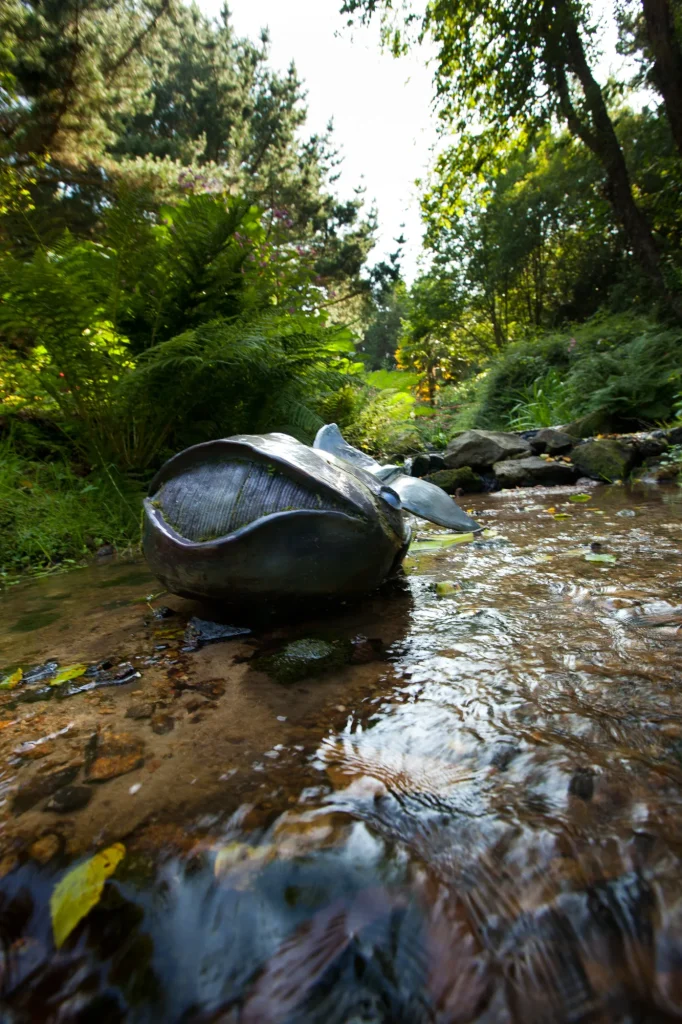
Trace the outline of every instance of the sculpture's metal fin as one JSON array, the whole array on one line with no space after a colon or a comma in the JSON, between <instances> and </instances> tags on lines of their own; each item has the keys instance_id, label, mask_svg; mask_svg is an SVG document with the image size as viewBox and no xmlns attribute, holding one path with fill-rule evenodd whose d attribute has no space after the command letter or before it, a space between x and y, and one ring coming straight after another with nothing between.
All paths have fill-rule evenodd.
<instances>
[{"instance_id":1,"label":"sculpture's metal fin","mask_svg":"<svg viewBox=\"0 0 682 1024\"><path fill-rule=\"evenodd\" d=\"M376 478L387 484L392 480L400 476L405 475L404 468L399 466L391 465L386 465L384 466L380 466L372 473Z\"/></svg>"},{"instance_id":2,"label":"sculpture's metal fin","mask_svg":"<svg viewBox=\"0 0 682 1024\"><path fill-rule=\"evenodd\" d=\"M378 462L366 454L346 442L336 424L327 424L318 430L312 448L324 450L373 474L382 468Z\"/></svg>"},{"instance_id":3,"label":"sculpture's metal fin","mask_svg":"<svg viewBox=\"0 0 682 1024\"><path fill-rule=\"evenodd\" d=\"M390 480L390 488L399 495L404 509L426 520L460 533L479 532L484 528L462 510L448 494L439 487L422 479L402 475Z\"/></svg>"}]
</instances>

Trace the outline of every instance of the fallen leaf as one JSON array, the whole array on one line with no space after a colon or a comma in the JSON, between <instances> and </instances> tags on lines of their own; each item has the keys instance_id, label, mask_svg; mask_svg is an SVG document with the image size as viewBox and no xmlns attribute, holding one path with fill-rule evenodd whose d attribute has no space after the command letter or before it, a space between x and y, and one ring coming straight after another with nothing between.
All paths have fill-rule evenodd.
<instances>
[{"instance_id":1,"label":"fallen leaf","mask_svg":"<svg viewBox=\"0 0 682 1024\"><path fill-rule=\"evenodd\" d=\"M562 520L572 518L572 514L563 512L561 513L555 513L552 517L556 520Z\"/></svg>"},{"instance_id":2,"label":"fallen leaf","mask_svg":"<svg viewBox=\"0 0 682 1024\"><path fill-rule=\"evenodd\" d=\"M65 667L58 671L54 678L49 683L50 686L58 686L64 683L80 677L87 671L87 665L81 664L75 664Z\"/></svg>"},{"instance_id":3,"label":"fallen leaf","mask_svg":"<svg viewBox=\"0 0 682 1024\"><path fill-rule=\"evenodd\" d=\"M454 584L448 581L437 582L435 590L438 597L450 596L455 593L456 593L457 589Z\"/></svg>"},{"instance_id":4,"label":"fallen leaf","mask_svg":"<svg viewBox=\"0 0 682 1024\"><path fill-rule=\"evenodd\" d=\"M1 681L0 685L0 689L5 690L10 690L15 688L21 681L23 677L23 668L18 668L8 676Z\"/></svg>"},{"instance_id":5,"label":"fallen leaf","mask_svg":"<svg viewBox=\"0 0 682 1024\"><path fill-rule=\"evenodd\" d=\"M111 876L126 853L125 846L120 843L116 843L69 871L61 880L55 888L50 899L50 909L55 945L59 949L77 925L99 901L106 879Z\"/></svg>"},{"instance_id":6,"label":"fallen leaf","mask_svg":"<svg viewBox=\"0 0 682 1024\"><path fill-rule=\"evenodd\" d=\"M427 540L419 541L411 545L409 550L409 554L416 554L431 551L437 551L443 548L447 548L454 545L474 541L474 533L466 533L464 534L435 536Z\"/></svg>"},{"instance_id":7,"label":"fallen leaf","mask_svg":"<svg viewBox=\"0 0 682 1024\"><path fill-rule=\"evenodd\" d=\"M573 503L584 503L588 502L592 500L592 496L588 494L580 493L581 494L571 495L568 500Z\"/></svg>"},{"instance_id":8,"label":"fallen leaf","mask_svg":"<svg viewBox=\"0 0 682 1024\"><path fill-rule=\"evenodd\" d=\"M550 507L546 509L547 514L552 514L556 513L556 508L554 507Z\"/></svg>"},{"instance_id":9,"label":"fallen leaf","mask_svg":"<svg viewBox=\"0 0 682 1024\"><path fill-rule=\"evenodd\" d=\"M617 562L616 555L608 554L588 553L584 556L586 561L612 564Z\"/></svg>"}]
</instances>

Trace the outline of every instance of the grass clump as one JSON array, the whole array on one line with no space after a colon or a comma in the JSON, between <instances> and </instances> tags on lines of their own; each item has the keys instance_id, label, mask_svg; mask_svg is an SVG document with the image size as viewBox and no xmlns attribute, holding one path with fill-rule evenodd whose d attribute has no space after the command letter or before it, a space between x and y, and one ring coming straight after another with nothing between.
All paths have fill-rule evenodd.
<instances>
[{"instance_id":1,"label":"grass clump","mask_svg":"<svg viewBox=\"0 0 682 1024\"><path fill-rule=\"evenodd\" d=\"M106 543L120 549L139 543L141 490L112 470L106 469L81 475L64 454L54 454L48 459L31 458L22 453L10 438L0 442L0 581L7 580L20 573L36 573L45 571L56 564L74 565Z\"/></svg>"}]
</instances>

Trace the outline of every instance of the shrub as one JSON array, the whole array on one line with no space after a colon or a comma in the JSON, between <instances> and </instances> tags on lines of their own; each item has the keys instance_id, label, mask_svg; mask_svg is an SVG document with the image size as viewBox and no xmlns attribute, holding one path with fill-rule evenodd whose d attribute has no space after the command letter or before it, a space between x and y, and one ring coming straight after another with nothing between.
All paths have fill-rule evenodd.
<instances>
[{"instance_id":1,"label":"shrub","mask_svg":"<svg viewBox=\"0 0 682 1024\"><path fill-rule=\"evenodd\" d=\"M664 326L649 319L622 314L617 316L599 315L581 326L524 340L508 347L490 367L467 410L468 425L485 429L526 428L561 424L591 411L603 409L618 420L653 423L673 416L682 360L682 329Z\"/></svg>"}]
</instances>

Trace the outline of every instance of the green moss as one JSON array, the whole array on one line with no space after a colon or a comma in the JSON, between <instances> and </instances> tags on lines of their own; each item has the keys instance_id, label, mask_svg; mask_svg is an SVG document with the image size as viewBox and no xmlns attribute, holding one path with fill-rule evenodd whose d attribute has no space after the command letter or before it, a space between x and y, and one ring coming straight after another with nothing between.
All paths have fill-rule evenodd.
<instances>
[{"instance_id":1,"label":"green moss","mask_svg":"<svg viewBox=\"0 0 682 1024\"><path fill-rule=\"evenodd\" d=\"M483 488L483 481L470 467L466 466L455 469L448 469L440 470L427 476L426 480L440 487L449 494L454 494L459 488L466 492L480 492Z\"/></svg>"},{"instance_id":2,"label":"green moss","mask_svg":"<svg viewBox=\"0 0 682 1024\"><path fill-rule=\"evenodd\" d=\"M307 677L317 675L342 666L347 663L352 652L351 644L340 641L329 642L313 638L305 638L290 643L277 653L253 659L252 665L256 670L265 672L278 682L284 684L290 684Z\"/></svg>"}]
</instances>

